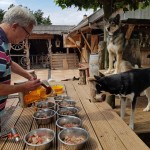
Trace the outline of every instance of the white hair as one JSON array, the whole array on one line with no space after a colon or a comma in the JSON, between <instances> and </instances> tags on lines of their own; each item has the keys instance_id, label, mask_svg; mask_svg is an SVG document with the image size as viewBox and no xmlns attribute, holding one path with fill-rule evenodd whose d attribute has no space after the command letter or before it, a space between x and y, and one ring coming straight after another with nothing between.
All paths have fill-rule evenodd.
<instances>
[{"instance_id":1,"label":"white hair","mask_svg":"<svg viewBox=\"0 0 150 150\"><path fill-rule=\"evenodd\" d=\"M5 13L3 17L3 21L1 22L10 24L17 23L21 26L26 27L28 27L30 25L35 25L37 24L36 20L34 16L29 9L26 8L21 6L16 6L12 7Z\"/></svg>"}]
</instances>

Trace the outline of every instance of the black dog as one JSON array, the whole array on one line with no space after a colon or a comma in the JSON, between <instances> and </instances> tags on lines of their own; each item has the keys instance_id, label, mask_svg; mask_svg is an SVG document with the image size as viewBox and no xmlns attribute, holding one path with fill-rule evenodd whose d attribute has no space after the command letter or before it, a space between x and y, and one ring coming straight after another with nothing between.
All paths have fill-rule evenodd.
<instances>
[{"instance_id":1,"label":"black dog","mask_svg":"<svg viewBox=\"0 0 150 150\"><path fill-rule=\"evenodd\" d=\"M109 76L99 77L100 76L95 76L96 82L96 88L98 93L104 92L102 91L108 92L111 94L119 95L121 99L121 116L123 119L125 112L126 102L126 98L130 99L131 101L131 105L132 111L131 113L129 126L133 129L134 129L134 112L136 104L136 100L138 96L140 96L143 91L144 91L148 99L148 104L146 108L142 111L149 111L150 109L150 69L134 69L132 70L118 74L114 74Z\"/></svg>"}]
</instances>

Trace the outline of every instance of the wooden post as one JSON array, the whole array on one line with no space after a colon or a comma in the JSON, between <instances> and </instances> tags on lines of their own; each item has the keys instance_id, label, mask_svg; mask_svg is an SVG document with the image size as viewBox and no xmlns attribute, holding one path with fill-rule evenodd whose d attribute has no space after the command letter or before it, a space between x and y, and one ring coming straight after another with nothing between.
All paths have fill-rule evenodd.
<instances>
[{"instance_id":1,"label":"wooden post","mask_svg":"<svg viewBox=\"0 0 150 150\"><path fill-rule=\"evenodd\" d=\"M101 40L98 44L98 48L99 62L99 69L104 69L104 62L105 54L104 56L105 52L106 42L102 41Z\"/></svg>"},{"instance_id":2,"label":"wooden post","mask_svg":"<svg viewBox=\"0 0 150 150\"><path fill-rule=\"evenodd\" d=\"M85 85L86 83L86 68L78 68L79 70L79 84L81 85Z\"/></svg>"},{"instance_id":3,"label":"wooden post","mask_svg":"<svg viewBox=\"0 0 150 150\"><path fill-rule=\"evenodd\" d=\"M84 38L85 42L89 48L92 53L92 51L91 46L89 44L82 32L81 33L82 37Z\"/></svg>"},{"instance_id":4,"label":"wooden post","mask_svg":"<svg viewBox=\"0 0 150 150\"><path fill-rule=\"evenodd\" d=\"M29 52L30 46L28 42L28 39L26 39L25 42L25 49L27 60L27 68L29 71L30 67L30 57L28 56L30 56Z\"/></svg>"},{"instance_id":5,"label":"wooden post","mask_svg":"<svg viewBox=\"0 0 150 150\"><path fill-rule=\"evenodd\" d=\"M109 95L108 97L107 95L106 101L114 110L115 106L115 95Z\"/></svg>"},{"instance_id":6,"label":"wooden post","mask_svg":"<svg viewBox=\"0 0 150 150\"><path fill-rule=\"evenodd\" d=\"M96 97L96 83L95 81L94 83L95 79L94 77L88 77L87 81L88 81L90 89L90 98L91 102L97 102Z\"/></svg>"},{"instance_id":7,"label":"wooden post","mask_svg":"<svg viewBox=\"0 0 150 150\"><path fill-rule=\"evenodd\" d=\"M52 44L51 43L51 39L48 39L47 48L48 46L48 57L50 65L49 63L49 65L51 70L51 65L52 63L51 62L52 58L51 60L52 49L51 51ZM48 63L48 62L47 61L47 63Z\"/></svg>"}]
</instances>

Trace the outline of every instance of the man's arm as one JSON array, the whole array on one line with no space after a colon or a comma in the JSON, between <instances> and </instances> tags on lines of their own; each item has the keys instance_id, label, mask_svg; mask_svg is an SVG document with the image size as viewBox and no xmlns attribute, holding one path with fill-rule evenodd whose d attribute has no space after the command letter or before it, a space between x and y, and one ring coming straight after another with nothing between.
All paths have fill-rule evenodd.
<instances>
[{"instance_id":1,"label":"man's arm","mask_svg":"<svg viewBox=\"0 0 150 150\"><path fill-rule=\"evenodd\" d=\"M25 78L29 80L33 80L33 76L29 73L16 63L13 61L11 62L11 66L12 72L13 72L19 75L24 77Z\"/></svg>"},{"instance_id":2,"label":"man's arm","mask_svg":"<svg viewBox=\"0 0 150 150\"><path fill-rule=\"evenodd\" d=\"M2 84L0 84L0 96L3 96L15 93L22 92L26 92L34 90L41 85L41 83L39 79L35 79L37 80L29 81L28 81L24 83L17 85Z\"/></svg>"}]
</instances>

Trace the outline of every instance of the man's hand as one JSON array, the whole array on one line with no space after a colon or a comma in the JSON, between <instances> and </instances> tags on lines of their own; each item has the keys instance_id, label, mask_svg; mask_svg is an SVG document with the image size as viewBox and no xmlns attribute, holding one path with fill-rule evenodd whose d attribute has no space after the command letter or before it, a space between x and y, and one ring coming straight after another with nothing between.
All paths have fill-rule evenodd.
<instances>
[{"instance_id":1,"label":"man's hand","mask_svg":"<svg viewBox=\"0 0 150 150\"><path fill-rule=\"evenodd\" d=\"M40 79L35 79L34 81L34 79L31 81L27 81L27 82L23 84L23 89L26 91L32 91L38 88L41 84Z\"/></svg>"}]
</instances>

